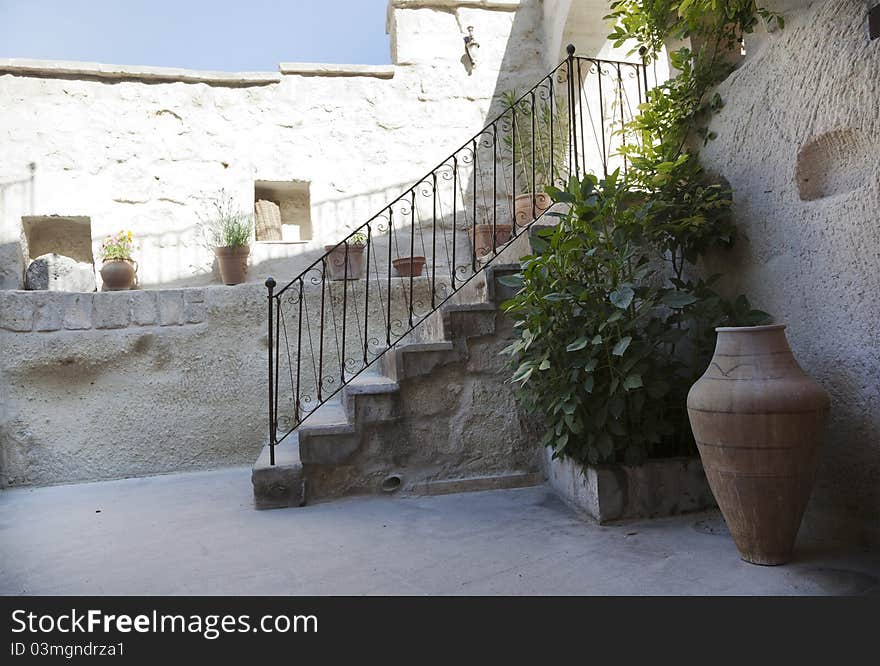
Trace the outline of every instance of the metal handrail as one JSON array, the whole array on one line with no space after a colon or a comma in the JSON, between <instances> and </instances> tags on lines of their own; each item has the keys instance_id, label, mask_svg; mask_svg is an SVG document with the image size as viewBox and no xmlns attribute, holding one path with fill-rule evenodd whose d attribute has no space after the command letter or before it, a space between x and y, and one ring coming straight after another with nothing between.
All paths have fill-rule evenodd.
<instances>
[{"instance_id":1,"label":"metal handrail","mask_svg":"<svg viewBox=\"0 0 880 666\"><path fill-rule=\"evenodd\" d=\"M274 447L295 431L305 419L416 328L494 260L500 248L523 233L541 216L549 203L536 185L563 185L569 176L600 168L606 176L615 159L626 171L627 159L615 149L626 145L626 125L649 92L646 64L576 57L573 46L568 46L568 57L435 167L276 291L277 283L271 276L266 280L269 310L268 323L269 429L270 463L275 464ZM427 276L393 274L392 248L400 251L401 236L412 262L418 237L422 260L431 260ZM278 413L283 369L286 393L290 397L289 414ZM464 264L459 249L462 231L469 237ZM429 289L425 302L415 296L416 289ZM396 284L401 295L396 310L392 300ZM422 199L431 199L423 224ZM587 144L587 128L591 129L596 145ZM371 322L381 325L371 338L369 331ZM499 204L510 209L499 220ZM529 196L518 210L516 199ZM363 296L354 294L363 286Z\"/></svg>"}]
</instances>

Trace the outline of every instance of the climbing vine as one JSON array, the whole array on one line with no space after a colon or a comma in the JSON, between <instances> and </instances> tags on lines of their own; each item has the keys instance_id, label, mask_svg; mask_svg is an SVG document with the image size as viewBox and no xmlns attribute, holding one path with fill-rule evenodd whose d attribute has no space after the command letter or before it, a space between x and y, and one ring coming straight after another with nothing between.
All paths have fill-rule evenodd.
<instances>
[{"instance_id":1,"label":"climbing vine","mask_svg":"<svg viewBox=\"0 0 880 666\"><path fill-rule=\"evenodd\" d=\"M784 19L747 0L623 0L612 3L609 17L616 25L610 37L618 46L635 39L646 61L658 59L669 39L691 38L691 46L669 54L677 75L650 91L638 114L622 131L640 138L620 149L630 165L625 175L615 172L602 180L590 175L579 181L573 178L566 189L546 188L555 201L571 204L556 226L539 232L533 243L534 255L523 258L520 274L506 280L519 291L504 305L515 321L519 336L504 352L513 357L513 380L522 406L543 418L547 429L543 444L552 447L555 456L568 456L586 465L613 461L636 465L645 459L693 452L693 442L685 411L686 391L706 366L714 345L714 327L721 325L752 325L766 322L770 315L752 308L744 295L728 301L713 289L719 277L695 278L694 263L712 247L729 247L736 241L729 188L706 173L699 163L698 148L715 137L707 128L709 117L724 106L715 88L732 70L730 54L761 19L782 28Z\"/></svg>"}]
</instances>

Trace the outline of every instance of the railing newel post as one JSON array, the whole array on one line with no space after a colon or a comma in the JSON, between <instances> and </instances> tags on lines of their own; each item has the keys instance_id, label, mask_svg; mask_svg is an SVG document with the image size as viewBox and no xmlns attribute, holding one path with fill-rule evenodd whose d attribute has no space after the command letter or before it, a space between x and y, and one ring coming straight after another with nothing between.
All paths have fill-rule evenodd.
<instances>
[{"instance_id":1,"label":"railing newel post","mask_svg":"<svg viewBox=\"0 0 880 666\"><path fill-rule=\"evenodd\" d=\"M575 108L574 87L574 61L575 47L572 43L566 46L567 55L567 62L568 106L569 122L570 126L569 139L570 143L569 148L570 164L574 166L574 175L578 178L580 177L579 160L577 152L577 129L576 125L577 121Z\"/></svg>"},{"instance_id":2,"label":"railing newel post","mask_svg":"<svg viewBox=\"0 0 880 666\"><path fill-rule=\"evenodd\" d=\"M277 282L271 276L266 279L265 284L268 294L267 300L268 306L268 359L269 381L269 441L270 465L275 466L275 449L277 437L275 405L274 362L273 356L277 356L277 351L275 346L273 320L274 300L273 292Z\"/></svg>"}]
</instances>

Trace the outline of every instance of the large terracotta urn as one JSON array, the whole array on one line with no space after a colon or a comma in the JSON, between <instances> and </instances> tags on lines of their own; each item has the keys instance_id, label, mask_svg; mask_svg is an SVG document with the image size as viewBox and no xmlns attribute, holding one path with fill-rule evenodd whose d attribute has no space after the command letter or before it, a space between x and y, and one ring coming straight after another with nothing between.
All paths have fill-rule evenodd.
<instances>
[{"instance_id":1,"label":"large terracotta urn","mask_svg":"<svg viewBox=\"0 0 880 666\"><path fill-rule=\"evenodd\" d=\"M715 352L709 367L691 389L687 401L689 418L708 480L742 559L755 564L778 565L789 560L815 477L830 403L829 395L800 368L788 345L783 325L719 328Z\"/></svg>"}]
</instances>

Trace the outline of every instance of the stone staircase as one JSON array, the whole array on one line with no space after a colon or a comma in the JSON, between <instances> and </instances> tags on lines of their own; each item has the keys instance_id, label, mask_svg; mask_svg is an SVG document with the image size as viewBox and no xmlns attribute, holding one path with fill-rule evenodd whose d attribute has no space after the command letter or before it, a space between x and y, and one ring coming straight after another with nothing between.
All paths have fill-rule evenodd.
<instances>
[{"instance_id":1,"label":"stone staircase","mask_svg":"<svg viewBox=\"0 0 880 666\"><path fill-rule=\"evenodd\" d=\"M523 234L509 245L449 302L425 318L411 335L386 351L374 365L342 388L339 400L324 403L299 428L275 448L275 466L269 464L269 447L265 446L252 470L255 506L261 509L300 506L308 502L355 494L399 493L432 494L528 486L542 483L541 456L527 421L520 416L505 369L506 357L499 354L513 335L512 324L498 306L513 293L499 278L519 272L518 258L530 252L529 234Z\"/></svg>"}]
</instances>

